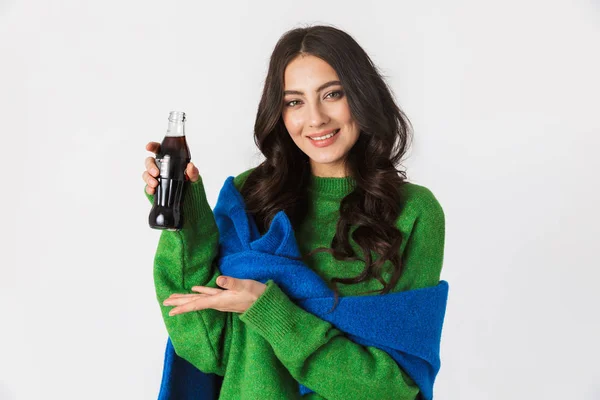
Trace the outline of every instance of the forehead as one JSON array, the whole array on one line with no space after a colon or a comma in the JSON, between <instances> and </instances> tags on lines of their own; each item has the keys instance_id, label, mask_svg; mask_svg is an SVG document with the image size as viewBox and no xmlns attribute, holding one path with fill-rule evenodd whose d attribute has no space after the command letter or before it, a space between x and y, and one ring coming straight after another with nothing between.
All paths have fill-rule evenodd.
<instances>
[{"instance_id":1,"label":"forehead","mask_svg":"<svg viewBox=\"0 0 600 400\"><path fill-rule=\"evenodd\" d=\"M299 55L289 63L284 72L284 82L285 90L307 90L315 89L325 82L335 80L339 80L337 73L327 62L317 57L310 55Z\"/></svg>"}]
</instances>

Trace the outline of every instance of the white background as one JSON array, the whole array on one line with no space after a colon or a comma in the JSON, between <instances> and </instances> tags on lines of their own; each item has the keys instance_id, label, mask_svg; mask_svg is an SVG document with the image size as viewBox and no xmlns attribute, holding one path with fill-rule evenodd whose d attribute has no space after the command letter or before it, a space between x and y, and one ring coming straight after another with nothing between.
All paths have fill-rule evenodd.
<instances>
[{"instance_id":1,"label":"white background","mask_svg":"<svg viewBox=\"0 0 600 400\"><path fill-rule=\"evenodd\" d=\"M153 292L152 262L159 234L146 226L150 206L143 194L144 145L163 138L170 110L182 110L188 114L187 135L194 159L204 177L211 206L226 176L238 174L261 161L252 139L254 118L270 54L281 33L305 23L331 23L354 36L386 75L399 103L415 127L415 144L405 165L411 181L429 187L443 206L447 220L446 252L443 276L452 285L442 344L442 367L435 386L436 399L600 399L600 337L597 246L600 234L598 169L600 68L600 6L597 0L549 1L308 1L296 2L98 1L0 1L0 32L1 216L3 223L0 276L0 399L155 399L159 388L166 335Z\"/></svg>"}]
</instances>

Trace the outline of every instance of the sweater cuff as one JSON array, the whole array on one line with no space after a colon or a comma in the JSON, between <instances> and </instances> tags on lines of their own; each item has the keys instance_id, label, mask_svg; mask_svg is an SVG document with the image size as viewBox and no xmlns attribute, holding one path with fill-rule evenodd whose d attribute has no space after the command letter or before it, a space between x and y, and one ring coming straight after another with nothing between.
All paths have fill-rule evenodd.
<instances>
[{"instance_id":1,"label":"sweater cuff","mask_svg":"<svg viewBox=\"0 0 600 400\"><path fill-rule=\"evenodd\" d=\"M293 331L297 323L298 314L297 307L281 289L271 280L269 280L265 291L245 312L240 315L240 320L257 332L275 347L289 332Z\"/></svg>"},{"instance_id":2,"label":"sweater cuff","mask_svg":"<svg viewBox=\"0 0 600 400\"><path fill-rule=\"evenodd\" d=\"M187 223L197 221L203 218L208 214L212 214L212 210L207 200L205 190L203 183L202 177L198 177L200 178L195 182L186 181L184 189L183 212L184 224ZM144 188L144 193L150 202L153 204L154 200L154 195L150 195L146 191L147 184Z\"/></svg>"}]
</instances>

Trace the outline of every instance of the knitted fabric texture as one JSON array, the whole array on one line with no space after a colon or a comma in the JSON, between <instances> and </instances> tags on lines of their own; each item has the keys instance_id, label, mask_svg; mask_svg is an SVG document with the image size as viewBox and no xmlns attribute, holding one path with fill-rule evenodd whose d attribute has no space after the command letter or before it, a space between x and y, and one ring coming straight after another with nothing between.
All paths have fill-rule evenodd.
<instances>
[{"instance_id":1,"label":"knitted fabric texture","mask_svg":"<svg viewBox=\"0 0 600 400\"><path fill-rule=\"evenodd\" d=\"M424 399L432 399L434 381L440 367L440 341L449 285L443 280L436 286L383 295L353 296L341 297L334 310L334 294L324 280L302 262L292 226L286 214L282 211L276 214L267 232L261 236L253 219L246 213L243 198L233 184L233 177L229 177L221 190L214 212L220 236L218 264L221 274L241 279L253 279L270 285L276 285L300 307L335 326L358 344L376 347L388 353L417 384ZM159 400L186 399L212 399L217 397L220 378L212 374L204 374L175 354L170 340L167 345L160 396ZM306 394L312 390L300 384L300 394Z\"/></svg>"}]
</instances>

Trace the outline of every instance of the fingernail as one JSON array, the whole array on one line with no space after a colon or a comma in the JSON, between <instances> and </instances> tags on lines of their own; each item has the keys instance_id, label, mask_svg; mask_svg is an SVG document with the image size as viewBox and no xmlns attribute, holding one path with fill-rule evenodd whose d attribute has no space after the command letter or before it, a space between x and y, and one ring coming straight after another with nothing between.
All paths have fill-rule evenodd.
<instances>
[{"instance_id":1,"label":"fingernail","mask_svg":"<svg viewBox=\"0 0 600 400\"><path fill-rule=\"evenodd\" d=\"M175 315L174 311L170 311L169 314L169 316L174 316Z\"/></svg>"},{"instance_id":2,"label":"fingernail","mask_svg":"<svg viewBox=\"0 0 600 400\"><path fill-rule=\"evenodd\" d=\"M220 277L219 280L219 285L225 285L227 283L227 279L224 277Z\"/></svg>"},{"instance_id":3,"label":"fingernail","mask_svg":"<svg viewBox=\"0 0 600 400\"><path fill-rule=\"evenodd\" d=\"M157 175L159 171L155 168L151 169L152 176L153 175L157 176L155 175Z\"/></svg>"}]
</instances>

